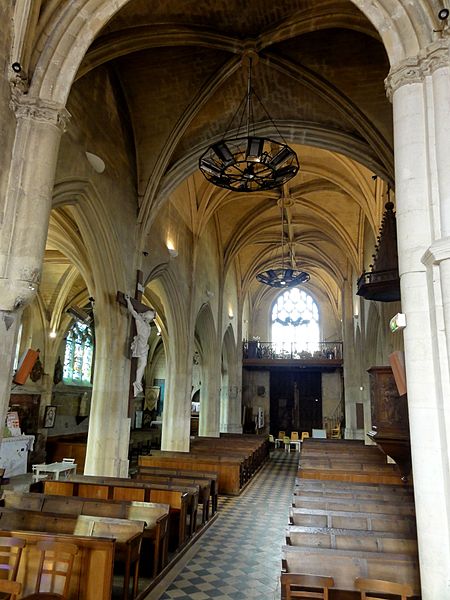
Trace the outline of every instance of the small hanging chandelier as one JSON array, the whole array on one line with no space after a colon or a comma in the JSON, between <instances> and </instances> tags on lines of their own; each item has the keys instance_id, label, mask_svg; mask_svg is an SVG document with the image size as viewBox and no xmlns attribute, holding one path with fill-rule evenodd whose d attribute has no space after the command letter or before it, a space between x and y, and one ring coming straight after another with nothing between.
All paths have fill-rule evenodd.
<instances>
[{"instance_id":1,"label":"small hanging chandelier","mask_svg":"<svg viewBox=\"0 0 450 600\"><path fill-rule=\"evenodd\" d=\"M247 92L232 119L223 139L207 148L199 160L199 168L208 181L217 186L239 192L250 192L273 189L282 185L295 176L299 168L299 164L296 154L287 144L259 98L252 87L252 56L248 57L249 62ZM282 143L269 138L255 136L253 113L253 96L255 96L269 119L277 131ZM242 112L236 136L227 138L227 134L240 109ZM246 115L245 136L243 132L244 109Z\"/></svg>"},{"instance_id":2,"label":"small hanging chandelier","mask_svg":"<svg viewBox=\"0 0 450 600\"><path fill-rule=\"evenodd\" d=\"M282 264L281 268L277 268L269 269L256 275L256 278L259 282L274 288L287 288L307 282L310 278L310 274L296 269L295 252L291 247L289 251L291 266L285 266L285 258L284 211L284 199L282 196L279 201L279 205L281 209L281 258Z\"/></svg>"}]
</instances>

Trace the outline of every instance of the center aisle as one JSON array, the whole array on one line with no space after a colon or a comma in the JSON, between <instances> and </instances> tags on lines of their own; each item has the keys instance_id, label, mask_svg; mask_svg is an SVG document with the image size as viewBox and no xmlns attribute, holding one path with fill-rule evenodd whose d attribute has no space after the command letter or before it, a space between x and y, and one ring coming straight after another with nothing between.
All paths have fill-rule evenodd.
<instances>
[{"instance_id":1,"label":"center aisle","mask_svg":"<svg viewBox=\"0 0 450 600\"><path fill-rule=\"evenodd\" d=\"M280 600L279 578L281 563L281 547L285 542L285 533L295 480L298 468L299 454L295 452L288 453L277 449L260 472L239 497L221 497L219 501L219 517L195 545L194 554L165 591L147 596L147 600L210 600L241 600L245 599Z\"/></svg>"}]
</instances>

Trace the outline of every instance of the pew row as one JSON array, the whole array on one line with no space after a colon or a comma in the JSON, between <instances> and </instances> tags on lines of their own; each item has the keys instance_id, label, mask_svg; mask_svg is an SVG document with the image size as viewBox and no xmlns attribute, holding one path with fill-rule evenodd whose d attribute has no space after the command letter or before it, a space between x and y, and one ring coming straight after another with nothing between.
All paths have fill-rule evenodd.
<instances>
[{"instance_id":1,"label":"pew row","mask_svg":"<svg viewBox=\"0 0 450 600\"><path fill-rule=\"evenodd\" d=\"M364 486L364 484L342 484L342 487L328 486L325 483L343 483L341 482L321 482L318 480L297 480L294 489L294 496L303 496L311 498L336 499L344 499L348 502L363 500L389 501L393 503L414 503L414 499L412 491L395 486L380 485L376 484L372 487ZM311 482L319 482L320 486L311 485Z\"/></svg>"},{"instance_id":2,"label":"pew row","mask_svg":"<svg viewBox=\"0 0 450 600\"><path fill-rule=\"evenodd\" d=\"M137 479L141 478L144 475L158 475L165 476L169 478L173 477L183 479L187 483L191 480L195 481L197 480L202 481L204 480L210 482L210 496L211 512L213 516L217 512L218 500L218 476L217 472L205 471L187 471L174 467L175 468L151 466L145 465L147 456L138 456L138 462Z\"/></svg>"},{"instance_id":3,"label":"pew row","mask_svg":"<svg viewBox=\"0 0 450 600\"><path fill-rule=\"evenodd\" d=\"M420 590L419 570L417 558L407 554L371 552L360 550L341 550L325 548L305 548L286 545L282 547L282 572L295 573L306 573L314 575L334 577L334 590L354 592L350 597L359 598L360 596L354 585L355 578L361 577L375 579L382 579L398 583L407 583L412 586L415 595L419 598ZM331 594L331 599L344 597L338 594Z\"/></svg>"},{"instance_id":4,"label":"pew row","mask_svg":"<svg viewBox=\"0 0 450 600\"><path fill-rule=\"evenodd\" d=\"M418 552L415 536L411 533L401 534L397 532L386 532L345 529L290 526L286 528L286 545L301 547L308 547L327 548L341 550L361 550L371 552L396 553L412 555L416 557Z\"/></svg>"},{"instance_id":5,"label":"pew row","mask_svg":"<svg viewBox=\"0 0 450 600\"><path fill-rule=\"evenodd\" d=\"M338 511L316 510L292 507L289 514L290 524L314 527L324 527L341 529L353 529L357 530L395 532L416 534L416 524L414 516L377 513L356 512L348 511Z\"/></svg>"},{"instance_id":6,"label":"pew row","mask_svg":"<svg viewBox=\"0 0 450 600\"><path fill-rule=\"evenodd\" d=\"M47 480L43 482L44 494L68 496L79 496L83 498L94 498L100 500L118 500L161 503L170 505L171 521L178 517L177 545L182 546L187 541L188 533L191 528L191 524L196 522L196 518L198 502L198 486L172 486L122 478L99 477L75 475L64 481Z\"/></svg>"},{"instance_id":7,"label":"pew row","mask_svg":"<svg viewBox=\"0 0 450 600\"><path fill-rule=\"evenodd\" d=\"M388 500L379 500L371 499L365 500L360 498L349 500L345 498L313 498L304 495L298 496L294 495L293 500L293 506L296 508L303 508L309 510L342 511L391 514L398 515L404 515L415 516L415 508L414 503L403 502L402 504L397 505Z\"/></svg>"},{"instance_id":8,"label":"pew row","mask_svg":"<svg viewBox=\"0 0 450 600\"><path fill-rule=\"evenodd\" d=\"M175 468L184 471L216 472L218 476L218 493L238 496L241 490L261 467L269 455L268 441L266 436L247 436L230 434L215 438L200 437L192 441L190 453L162 451L153 451L151 456L140 456L140 466L150 467Z\"/></svg>"},{"instance_id":9,"label":"pew row","mask_svg":"<svg viewBox=\"0 0 450 600\"><path fill-rule=\"evenodd\" d=\"M51 534L17 530L4 530L0 528L0 536L21 538L26 541L19 566L17 579L22 585L22 596L28 595L34 592L36 583L40 554L35 545L41 541L52 541L75 544L78 548L78 552L75 556L67 600L111 600L113 583L113 571L115 544L113 539L86 537L77 535Z\"/></svg>"},{"instance_id":10,"label":"pew row","mask_svg":"<svg viewBox=\"0 0 450 600\"><path fill-rule=\"evenodd\" d=\"M131 573L133 567L133 597L137 594L138 573L142 534L145 523L137 521L128 521L120 519L107 519L89 516L75 516L21 510L1 507L0 512L0 529L12 532L36 532L48 534L55 536L65 535L71 537L70 542L78 545L77 538L109 538L114 540L113 553L113 560L125 564L125 570L123 590L123 596L124 600L128 598Z\"/></svg>"},{"instance_id":11,"label":"pew row","mask_svg":"<svg viewBox=\"0 0 450 600\"><path fill-rule=\"evenodd\" d=\"M130 501L98 500L94 498L71 497L33 493L26 493L4 490L0 502L0 506L31 511L72 516L80 515L140 521L145 523L143 534L144 541L149 542L153 545L153 566L149 568L145 565L141 565L146 575L154 577L168 563L168 533L169 505L164 504Z\"/></svg>"},{"instance_id":12,"label":"pew row","mask_svg":"<svg viewBox=\"0 0 450 600\"><path fill-rule=\"evenodd\" d=\"M209 518L209 511L211 492L211 481L204 478L191 478L189 479L178 477L156 474L146 471L146 467L141 467L138 472L137 476L132 478L135 481L143 481L155 483L160 483L171 486L175 485L186 486L198 486L199 493L198 500L202 506L201 523L203 526ZM197 528L196 523L192 521L190 524L190 533L193 534Z\"/></svg>"}]
</instances>

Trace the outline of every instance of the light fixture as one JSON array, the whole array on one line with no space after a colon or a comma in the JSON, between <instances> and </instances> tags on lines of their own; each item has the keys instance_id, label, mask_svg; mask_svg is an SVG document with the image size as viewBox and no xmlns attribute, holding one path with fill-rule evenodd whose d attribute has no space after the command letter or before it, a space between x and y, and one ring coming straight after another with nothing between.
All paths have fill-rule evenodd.
<instances>
[{"instance_id":1,"label":"light fixture","mask_svg":"<svg viewBox=\"0 0 450 600\"><path fill-rule=\"evenodd\" d=\"M216 186L239 192L250 192L273 189L282 185L295 176L299 168L299 164L296 154L287 144L259 98L252 87L252 59L251 54L248 58L248 75L247 92L232 119L223 139L209 146L199 159L199 167L206 179ZM255 135L255 131L253 115L253 96L255 96L262 108L281 138L282 142ZM235 137L227 137L228 132L241 109L242 111ZM246 113L246 122L244 131L244 109Z\"/></svg>"},{"instance_id":2,"label":"light fixture","mask_svg":"<svg viewBox=\"0 0 450 600\"><path fill-rule=\"evenodd\" d=\"M261 283L276 288L289 288L309 281L310 276L307 272L301 271L296 269L295 253L292 247L290 250L290 265L285 265L285 249L284 220L284 197L282 196L279 201L279 205L281 209L281 268L272 268L260 273L256 275L256 279Z\"/></svg>"},{"instance_id":3,"label":"light fixture","mask_svg":"<svg viewBox=\"0 0 450 600\"><path fill-rule=\"evenodd\" d=\"M57 332L53 330L49 333L49 337L53 339L57 337Z\"/></svg>"}]
</instances>

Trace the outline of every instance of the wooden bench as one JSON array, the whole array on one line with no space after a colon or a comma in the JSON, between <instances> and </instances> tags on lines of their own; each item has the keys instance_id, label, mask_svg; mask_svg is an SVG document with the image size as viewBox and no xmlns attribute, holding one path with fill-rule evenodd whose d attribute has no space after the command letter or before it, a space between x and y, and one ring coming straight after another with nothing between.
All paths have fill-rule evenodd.
<instances>
[{"instance_id":1,"label":"wooden bench","mask_svg":"<svg viewBox=\"0 0 450 600\"><path fill-rule=\"evenodd\" d=\"M147 456L140 456L138 459L138 470L137 475L139 479L140 474L152 474L185 479L187 481L192 479L197 480L205 480L210 482L210 497L211 511L213 516L217 511L218 501L218 476L217 472L199 471L186 471L176 468L166 468L147 465Z\"/></svg>"},{"instance_id":2,"label":"wooden bench","mask_svg":"<svg viewBox=\"0 0 450 600\"><path fill-rule=\"evenodd\" d=\"M146 472L145 467L141 467L137 475L133 480L136 481L142 481L166 484L171 486L175 485L186 486L198 486L199 494L199 502L202 506L202 525L204 525L208 519L209 515L209 508L211 492L211 481L204 478L191 478L189 479ZM190 525L190 534L194 533L196 529L196 523L192 519Z\"/></svg>"},{"instance_id":3,"label":"wooden bench","mask_svg":"<svg viewBox=\"0 0 450 600\"><path fill-rule=\"evenodd\" d=\"M34 593L35 589L40 553L36 546L39 541L52 541L75 544L78 548L78 552L75 556L69 589L68 600L111 600L113 583L113 568L115 548L115 543L113 539L87 537L74 535L52 534L15 530L0 530L0 536L14 536L25 540L26 544L23 550L18 572L17 579L22 585L22 596Z\"/></svg>"},{"instance_id":4,"label":"wooden bench","mask_svg":"<svg viewBox=\"0 0 450 600\"><path fill-rule=\"evenodd\" d=\"M372 531L376 531L395 532L412 534L416 534L416 524L414 516L405 515L401 516L393 514L341 511L316 510L292 507L289 514L290 524L297 525L322 528L324 527L342 529L350 529Z\"/></svg>"},{"instance_id":5,"label":"wooden bench","mask_svg":"<svg viewBox=\"0 0 450 600\"><path fill-rule=\"evenodd\" d=\"M153 451L151 456L139 457L144 466L168 468L176 468L185 471L215 471L218 475L218 492L222 494L238 495L245 482L245 476L243 475L244 465L244 459L241 457L214 456L177 452L157 452Z\"/></svg>"},{"instance_id":6,"label":"wooden bench","mask_svg":"<svg viewBox=\"0 0 450 600\"><path fill-rule=\"evenodd\" d=\"M296 508L303 508L309 510L342 511L360 512L377 513L415 516L415 508L414 503L408 502L397 504L387 500L363 499L359 498L350 500L346 498L312 498L303 494L298 496L294 495L293 500L293 506Z\"/></svg>"},{"instance_id":7,"label":"wooden bench","mask_svg":"<svg viewBox=\"0 0 450 600\"><path fill-rule=\"evenodd\" d=\"M394 553L407 554L416 557L418 553L417 542L413 534L400 534L396 532L385 532L345 529L290 526L286 528L286 544L299 547L310 547L327 548L341 550L360 550L374 552Z\"/></svg>"},{"instance_id":8,"label":"wooden bench","mask_svg":"<svg viewBox=\"0 0 450 600\"><path fill-rule=\"evenodd\" d=\"M311 480L300 480L294 487L294 496L303 496L312 498L335 499L341 498L349 502L361 500L383 500L395 503L405 502L410 503L414 503L413 493L398 486L388 486L381 485L380 487L369 489L360 489L354 484L346 484L345 487L340 488L321 486L320 488L312 486L307 483L304 486L301 482L308 482ZM394 487L394 491L385 488L389 488Z\"/></svg>"},{"instance_id":9,"label":"wooden bench","mask_svg":"<svg viewBox=\"0 0 450 600\"><path fill-rule=\"evenodd\" d=\"M293 573L306 573L314 575L329 576L334 578L334 589L356 592L354 582L357 577L364 577L374 579L382 579L399 583L407 583L411 585L415 594L419 597L420 591L419 571L417 558L406 554L371 552L360 550L342 550L323 548L305 548L293 546L282 546L282 571ZM354 596L359 599L359 594Z\"/></svg>"},{"instance_id":10,"label":"wooden bench","mask_svg":"<svg viewBox=\"0 0 450 600\"><path fill-rule=\"evenodd\" d=\"M44 493L53 495L76 496L101 500L118 500L151 502L169 504L170 508L171 520L175 517L179 518L177 538L177 545L181 546L186 542L188 530L188 516L191 522L195 522L198 503L198 487L190 486L172 486L141 481L141 482L120 478L96 477L76 475L65 481L43 481Z\"/></svg>"},{"instance_id":11,"label":"wooden bench","mask_svg":"<svg viewBox=\"0 0 450 600\"><path fill-rule=\"evenodd\" d=\"M148 571L148 575L155 577L159 570L166 565L168 558L168 528L167 523L170 507L166 504L129 501L97 500L93 498L70 497L35 493L26 493L4 490L0 503L4 507L25 510L38 511L55 514L64 514L72 516L83 515L132 520L145 522L143 536L144 540L151 542L154 547L153 566ZM141 565L144 569L147 565Z\"/></svg>"},{"instance_id":12,"label":"wooden bench","mask_svg":"<svg viewBox=\"0 0 450 600\"><path fill-rule=\"evenodd\" d=\"M106 520L100 517L82 516L73 517L69 515L55 514L1 507L0 512L0 529L13 532L40 532L49 534L85 537L111 538L115 540L114 553L115 560L125 563L124 589L124 600L128 598L131 569L134 563L133 591L137 592L139 558L144 522L113 519Z\"/></svg>"}]
</instances>

